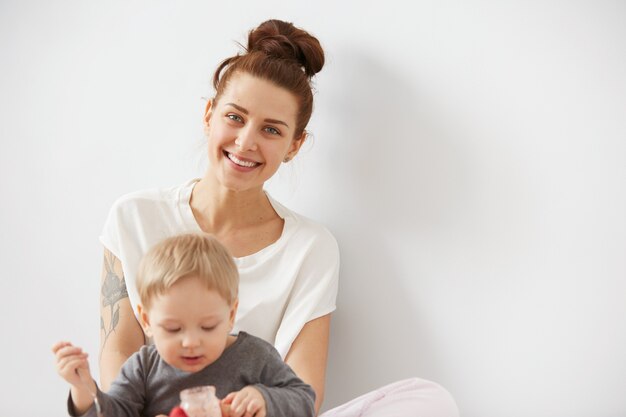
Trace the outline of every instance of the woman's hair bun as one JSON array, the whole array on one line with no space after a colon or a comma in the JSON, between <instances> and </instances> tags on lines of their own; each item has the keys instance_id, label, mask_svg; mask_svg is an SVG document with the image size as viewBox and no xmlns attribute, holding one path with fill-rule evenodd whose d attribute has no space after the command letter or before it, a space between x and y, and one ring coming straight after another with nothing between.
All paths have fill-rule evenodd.
<instances>
[{"instance_id":1,"label":"woman's hair bun","mask_svg":"<svg viewBox=\"0 0 626 417\"><path fill-rule=\"evenodd\" d=\"M311 77L321 70L324 64L324 53L318 39L303 30L296 27L291 23L273 19L263 22L249 33L247 49L248 53L258 52L262 52L268 56L274 58L287 60L296 62L303 68L306 75Z\"/></svg>"}]
</instances>

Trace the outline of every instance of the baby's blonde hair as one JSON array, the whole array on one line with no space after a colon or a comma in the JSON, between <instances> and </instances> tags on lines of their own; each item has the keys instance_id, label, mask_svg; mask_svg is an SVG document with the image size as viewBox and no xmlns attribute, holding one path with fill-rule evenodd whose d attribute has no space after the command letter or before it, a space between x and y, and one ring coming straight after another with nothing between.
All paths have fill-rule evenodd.
<instances>
[{"instance_id":1,"label":"baby's blonde hair","mask_svg":"<svg viewBox=\"0 0 626 417\"><path fill-rule=\"evenodd\" d=\"M155 245L145 254L140 263L137 275L136 284L140 299L144 309L148 309L153 298L164 293L180 279L191 276L196 277L206 284L207 288L218 292L230 306L237 298L238 293L239 275L234 260L225 247L214 237L207 234L194 233L180 235L168 238Z\"/></svg>"}]
</instances>

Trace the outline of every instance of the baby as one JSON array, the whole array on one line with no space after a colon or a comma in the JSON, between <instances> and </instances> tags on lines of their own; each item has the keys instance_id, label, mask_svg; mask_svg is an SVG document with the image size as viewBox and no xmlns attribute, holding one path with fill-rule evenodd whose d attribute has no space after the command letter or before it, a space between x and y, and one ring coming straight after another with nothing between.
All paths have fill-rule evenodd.
<instances>
[{"instance_id":1,"label":"baby","mask_svg":"<svg viewBox=\"0 0 626 417\"><path fill-rule=\"evenodd\" d=\"M108 417L139 416L155 416L169 413L179 402L179 391L195 386L214 385L224 416L234 417L247 416L266 417L295 416L299 417L314 416L314 390L295 375L271 344L244 332L231 336L238 305L238 272L234 261L225 248L212 236L200 234L187 234L166 239L149 250L140 264L137 279L137 286L141 303L137 308L138 317L145 333L155 343L144 346L127 360L107 394L100 391L91 375L86 352L68 342L58 342L53 348L59 373L71 386L68 410L71 416L87 415L96 417L98 404L103 415Z\"/></svg>"}]
</instances>

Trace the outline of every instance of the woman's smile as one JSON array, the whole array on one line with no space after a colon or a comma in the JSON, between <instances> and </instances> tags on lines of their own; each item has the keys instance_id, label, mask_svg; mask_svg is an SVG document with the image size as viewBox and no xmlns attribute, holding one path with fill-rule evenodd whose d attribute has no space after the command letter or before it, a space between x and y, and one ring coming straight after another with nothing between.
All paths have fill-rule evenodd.
<instances>
[{"instance_id":1,"label":"woman's smile","mask_svg":"<svg viewBox=\"0 0 626 417\"><path fill-rule=\"evenodd\" d=\"M261 163L245 158L236 155L225 150L224 151L224 155L238 168L247 168L246 171L250 170L262 164Z\"/></svg>"}]
</instances>

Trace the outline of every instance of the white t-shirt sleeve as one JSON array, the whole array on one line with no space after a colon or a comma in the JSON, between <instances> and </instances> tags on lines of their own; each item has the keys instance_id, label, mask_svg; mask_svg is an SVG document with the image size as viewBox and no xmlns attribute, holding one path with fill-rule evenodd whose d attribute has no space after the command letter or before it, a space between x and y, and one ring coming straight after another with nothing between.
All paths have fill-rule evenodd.
<instances>
[{"instance_id":1,"label":"white t-shirt sleeve","mask_svg":"<svg viewBox=\"0 0 626 417\"><path fill-rule=\"evenodd\" d=\"M109 211L100 236L100 241L104 247L119 259L121 255L120 254L119 221L118 214L119 216L118 202L116 202Z\"/></svg>"},{"instance_id":2,"label":"white t-shirt sleeve","mask_svg":"<svg viewBox=\"0 0 626 417\"><path fill-rule=\"evenodd\" d=\"M129 194L118 199L111 208L101 233L100 240L104 247L117 257L121 263L126 286L129 296L131 305L134 312L139 300L135 284L136 273L143 254L154 244L168 235L167 225L168 219L174 216L161 208L165 205L153 196L157 193L147 191Z\"/></svg>"},{"instance_id":3,"label":"white t-shirt sleeve","mask_svg":"<svg viewBox=\"0 0 626 417\"><path fill-rule=\"evenodd\" d=\"M321 230L303 252L297 277L293 287L280 325L276 335L275 346L283 358L286 356L293 342L307 322L323 316L332 312L336 309L336 300L338 289L338 280L340 260L338 245L334 237L324 227Z\"/></svg>"},{"instance_id":4,"label":"white t-shirt sleeve","mask_svg":"<svg viewBox=\"0 0 626 417\"><path fill-rule=\"evenodd\" d=\"M100 241L106 249L110 251L121 263L126 287L132 308L135 313L135 308L139 301L138 295L135 287L134 278L141 254L140 246L137 241L142 239L134 229L134 219L132 207L127 198L122 197L114 203L109 212L100 237Z\"/></svg>"}]
</instances>

